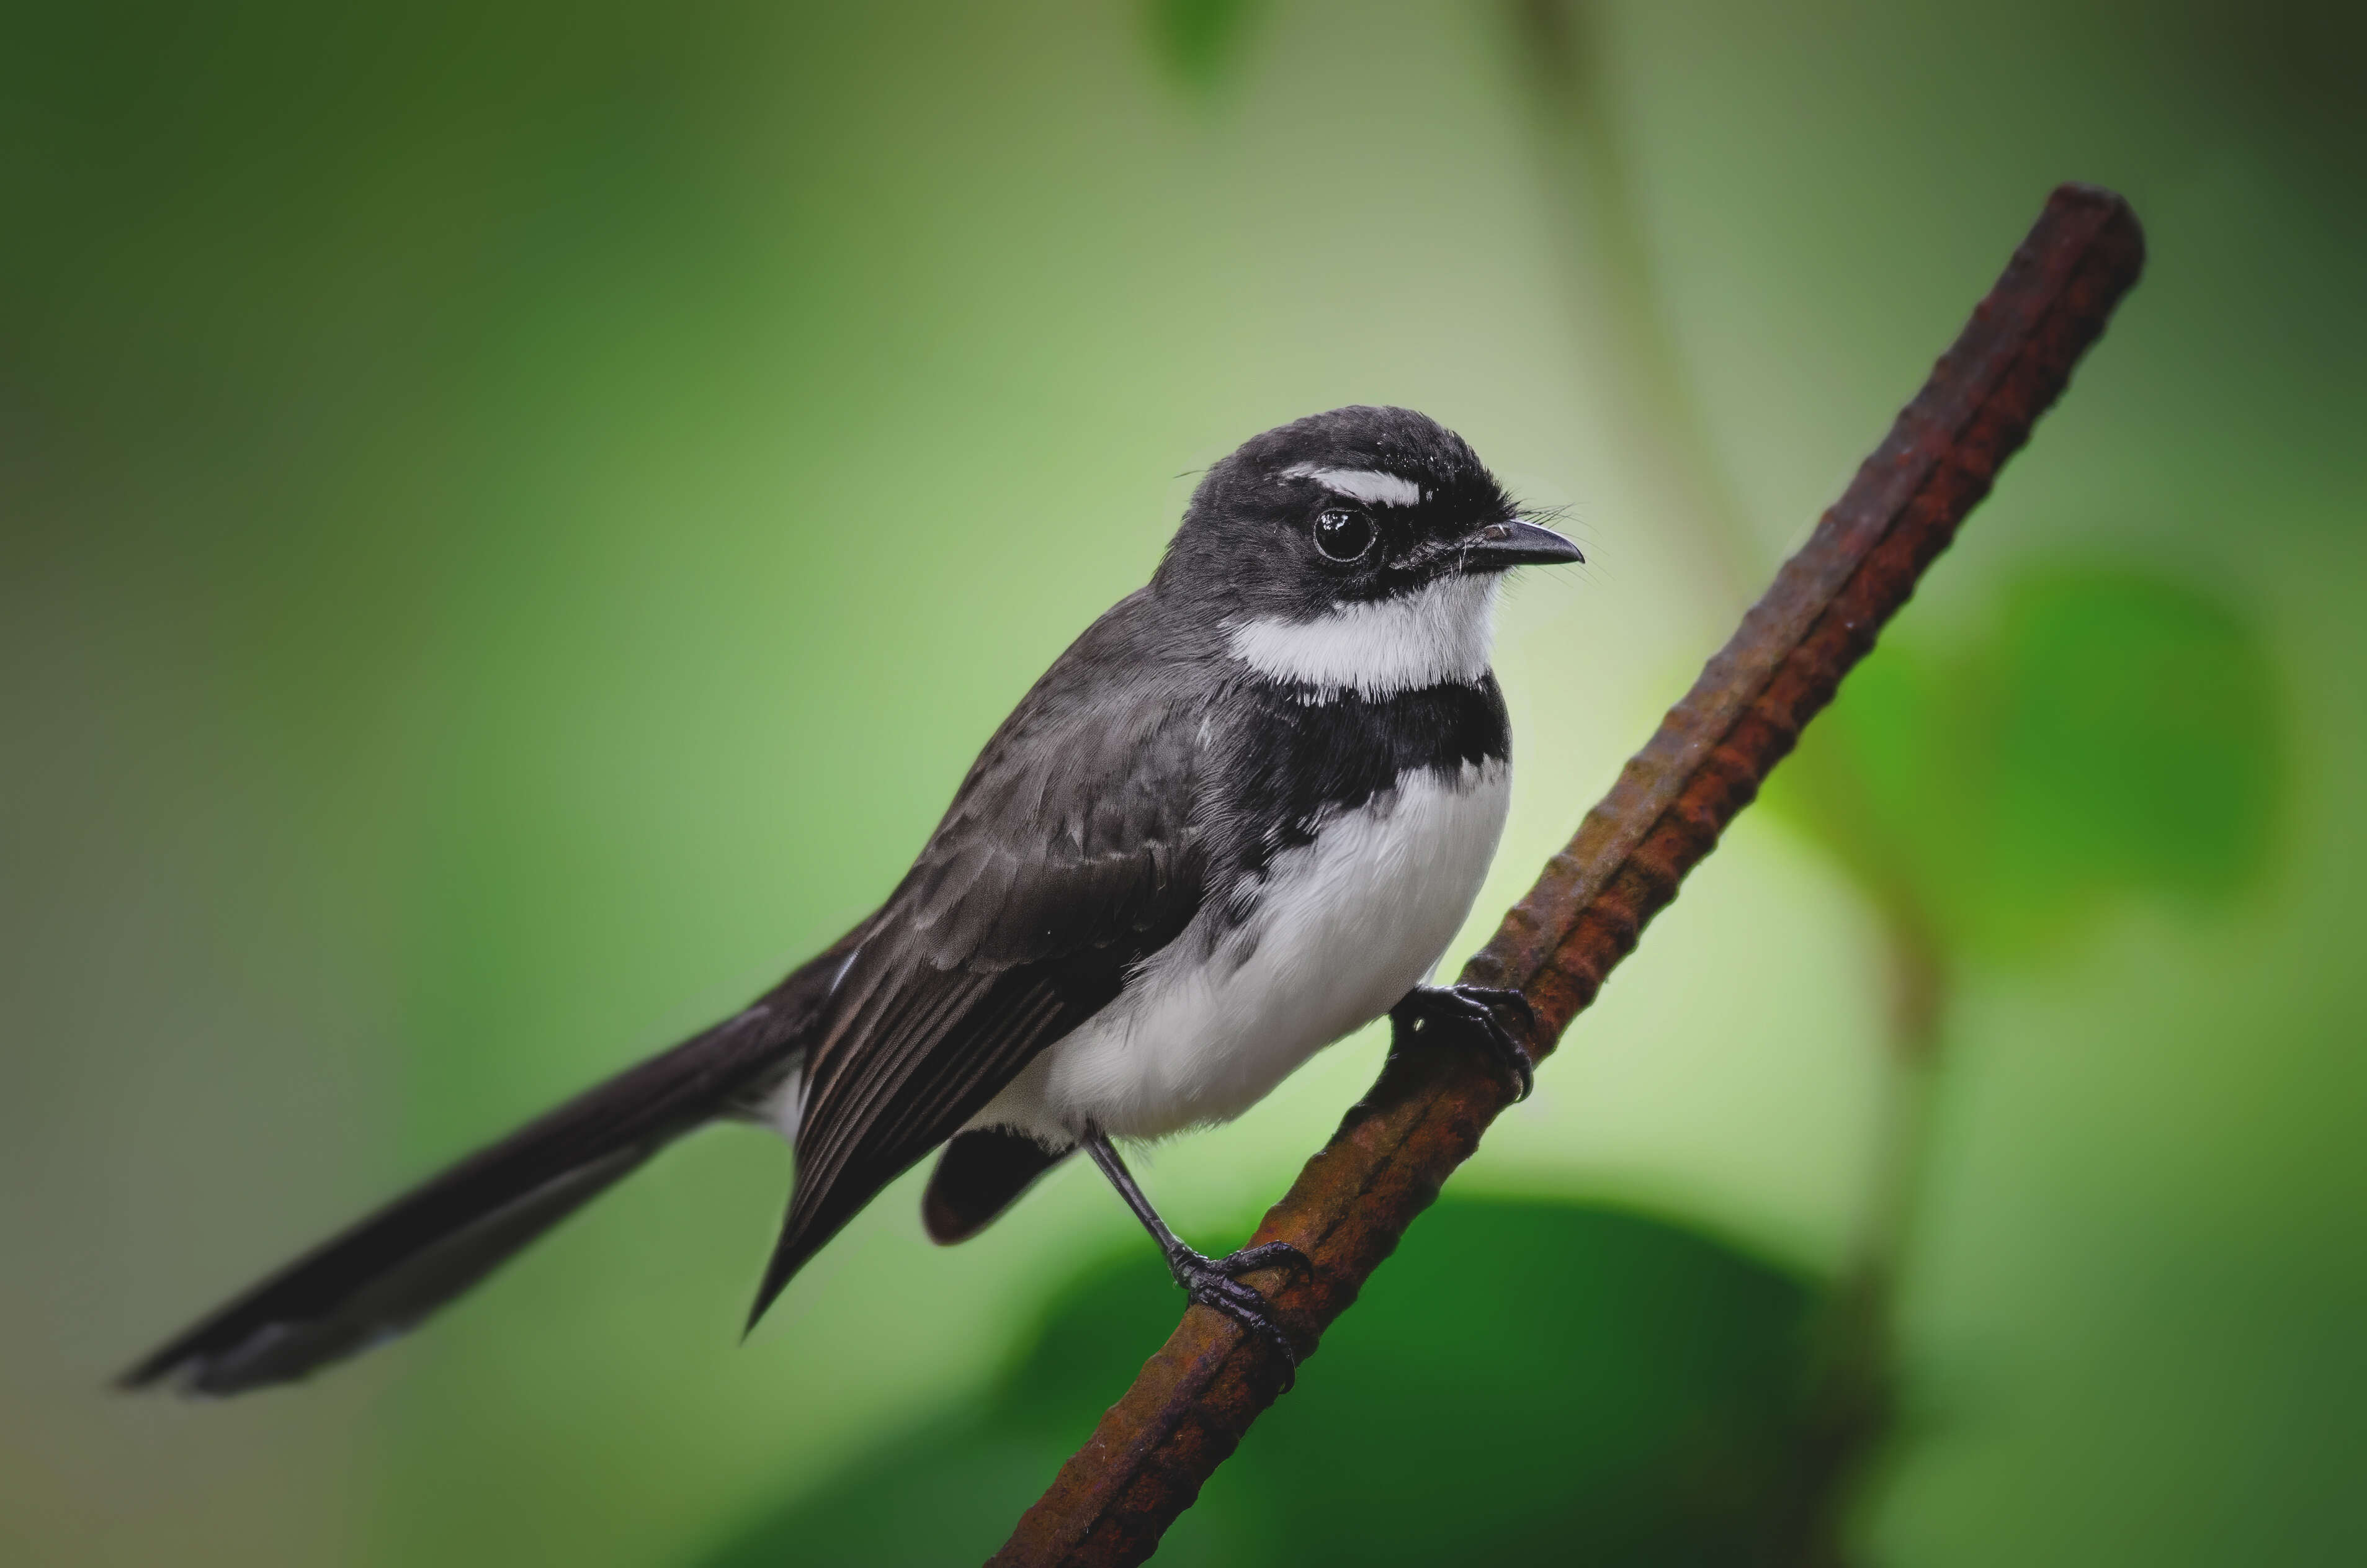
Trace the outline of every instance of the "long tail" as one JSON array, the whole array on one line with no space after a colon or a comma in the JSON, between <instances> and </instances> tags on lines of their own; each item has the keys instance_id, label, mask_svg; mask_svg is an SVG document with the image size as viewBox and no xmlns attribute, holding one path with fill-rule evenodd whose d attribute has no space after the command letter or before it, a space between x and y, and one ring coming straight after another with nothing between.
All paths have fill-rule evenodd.
<instances>
[{"instance_id":1,"label":"long tail","mask_svg":"<svg viewBox=\"0 0 2367 1568\"><path fill-rule=\"evenodd\" d=\"M401 1334L478 1282L512 1256L681 1135L708 1121L739 1113L794 1065L821 1013L854 933L735 1017L601 1084L444 1171L262 1281L145 1358L121 1376L119 1385L133 1390L169 1381L192 1393L225 1395L298 1378Z\"/></svg>"}]
</instances>

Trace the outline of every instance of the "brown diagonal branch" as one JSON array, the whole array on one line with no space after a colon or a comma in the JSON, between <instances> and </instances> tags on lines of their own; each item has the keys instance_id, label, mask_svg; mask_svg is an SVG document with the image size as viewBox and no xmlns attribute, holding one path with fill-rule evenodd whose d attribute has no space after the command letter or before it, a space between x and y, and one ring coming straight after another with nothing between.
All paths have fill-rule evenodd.
<instances>
[{"instance_id":1,"label":"brown diagonal branch","mask_svg":"<svg viewBox=\"0 0 2367 1568\"><path fill-rule=\"evenodd\" d=\"M1521 988L1535 1010L1535 1051L1546 1053L1661 909L1823 706L2052 402L2143 266L2143 234L2124 200L2107 190L2067 185L2057 189L2001 278L1878 449L1655 734L1463 973L1469 983ZM1142 1562L1284 1383L1278 1353L1221 1314L1195 1306L995 1556L996 1565L1127 1564ZM1308 1277L1278 1270L1258 1278L1308 1355L1506 1104L1497 1075L1457 1051L1394 1051L1379 1080L1259 1227L1255 1241L1288 1240L1314 1262Z\"/></svg>"}]
</instances>

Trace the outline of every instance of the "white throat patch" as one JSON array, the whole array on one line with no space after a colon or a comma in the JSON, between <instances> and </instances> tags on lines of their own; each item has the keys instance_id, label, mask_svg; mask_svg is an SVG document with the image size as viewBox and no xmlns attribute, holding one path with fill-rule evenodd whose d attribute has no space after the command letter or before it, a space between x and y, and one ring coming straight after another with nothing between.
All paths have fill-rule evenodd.
<instances>
[{"instance_id":1,"label":"white throat patch","mask_svg":"<svg viewBox=\"0 0 2367 1568\"><path fill-rule=\"evenodd\" d=\"M1324 697L1350 689L1369 699L1447 683L1469 684L1480 680L1489 670L1492 640L1492 617L1499 578L1458 575L1435 582L1410 595L1376 602L1340 604L1308 622L1265 618L1233 622L1226 628L1232 654L1258 673L1278 681L1312 687Z\"/></svg>"}]
</instances>

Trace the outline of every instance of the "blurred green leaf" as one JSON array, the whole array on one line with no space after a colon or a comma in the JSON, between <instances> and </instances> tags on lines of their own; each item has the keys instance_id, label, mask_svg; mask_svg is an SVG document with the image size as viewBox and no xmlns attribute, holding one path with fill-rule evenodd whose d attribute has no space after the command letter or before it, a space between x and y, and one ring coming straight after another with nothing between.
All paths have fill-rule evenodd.
<instances>
[{"instance_id":1,"label":"blurred green leaf","mask_svg":"<svg viewBox=\"0 0 2367 1568\"><path fill-rule=\"evenodd\" d=\"M938 1568L939 1564L982 1562L1000 1545L1021 1512L1048 1481L1067 1454L1037 1437L1015 1434L974 1409L941 1421L864 1455L821 1491L704 1560L708 1568L781 1568L787 1564L862 1564L866 1568Z\"/></svg>"},{"instance_id":2,"label":"blurred green leaf","mask_svg":"<svg viewBox=\"0 0 2367 1568\"><path fill-rule=\"evenodd\" d=\"M1254 13L1262 8L1258 0L1150 0L1150 24L1153 46L1164 65L1190 85L1204 90L1215 87L1240 63Z\"/></svg>"},{"instance_id":3,"label":"blurred green leaf","mask_svg":"<svg viewBox=\"0 0 2367 1568\"><path fill-rule=\"evenodd\" d=\"M1446 1199L1424 1219L1304 1372L1298 1389L1261 1421L1161 1547L1162 1563L1720 1562L1749 1561L1778 1498L1803 1383L1811 1295L1797 1280L1679 1225L1632 1214L1543 1202ZM980 1403L856 1462L824 1494L775 1517L710 1560L715 1568L787 1562L891 1563L977 1560L991 1551L1173 1324L1179 1298L1147 1246L1071 1285L1008 1378Z\"/></svg>"},{"instance_id":4,"label":"blurred green leaf","mask_svg":"<svg viewBox=\"0 0 2367 1568\"><path fill-rule=\"evenodd\" d=\"M1830 713L1807 732L1795 764L1778 773L1770 801L1813 829L1880 901L1958 944L2000 957L2026 956L2062 939L2112 898L2147 894L2218 904L2240 891L2263 864L2280 792L2282 740L2269 654L2257 632L2233 610L2185 586L2104 570L2035 574L2009 586L1991 629L1970 645L1938 653L1912 641L1889 642L1850 678Z\"/></svg>"}]
</instances>

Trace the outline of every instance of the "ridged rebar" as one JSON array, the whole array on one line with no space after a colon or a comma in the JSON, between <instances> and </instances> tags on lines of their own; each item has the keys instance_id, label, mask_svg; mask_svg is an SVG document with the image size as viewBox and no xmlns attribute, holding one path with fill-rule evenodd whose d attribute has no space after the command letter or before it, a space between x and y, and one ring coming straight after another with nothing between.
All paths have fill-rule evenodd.
<instances>
[{"instance_id":1,"label":"ridged rebar","mask_svg":"<svg viewBox=\"0 0 2367 1568\"><path fill-rule=\"evenodd\" d=\"M1521 989L1535 1009L1534 1051L1545 1056L1738 812L1879 633L2055 398L2144 265L2143 233L2125 201L2108 190L2068 184L2056 189L2007 269L1876 451L1599 805L1462 973L1466 983ZM1279 1352L1222 1314L1195 1305L991 1562L1008 1568L1141 1562L1285 1382ZM1393 1053L1377 1082L1261 1223L1253 1242L1290 1241L1314 1268L1254 1275L1306 1358L1506 1104L1501 1079L1472 1055L1428 1050Z\"/></svg>"}]
</instances>

